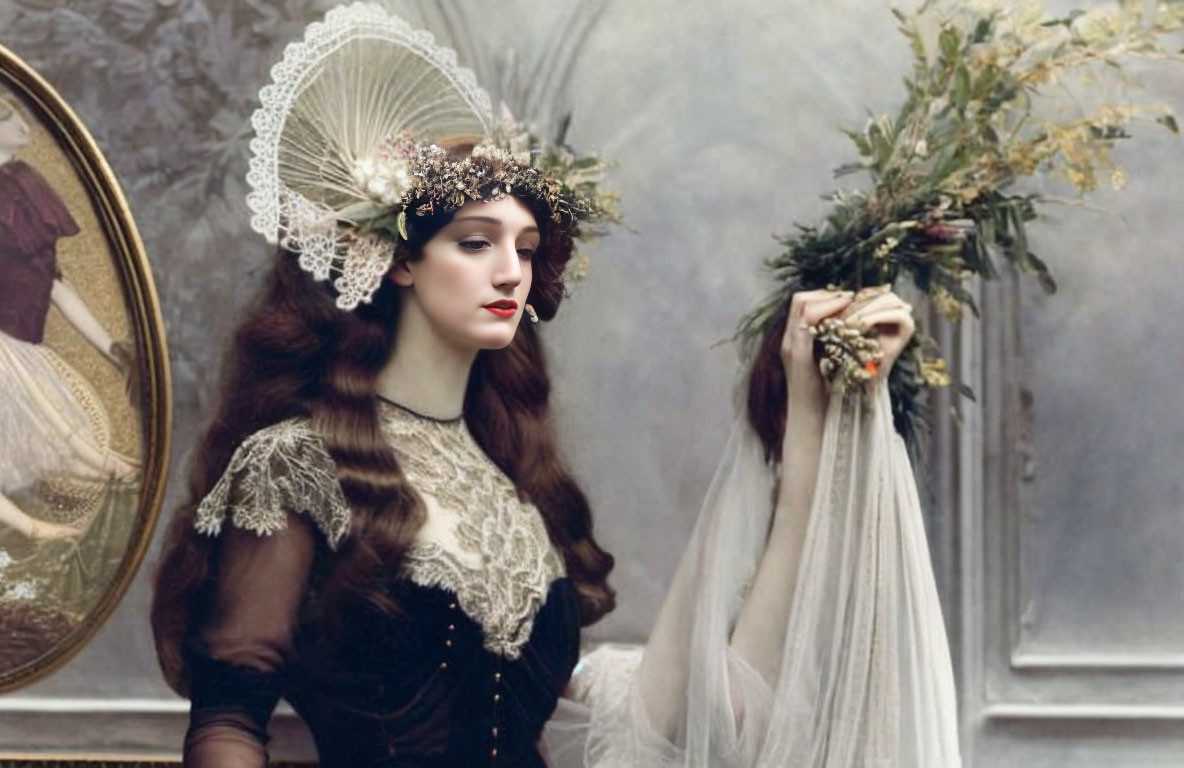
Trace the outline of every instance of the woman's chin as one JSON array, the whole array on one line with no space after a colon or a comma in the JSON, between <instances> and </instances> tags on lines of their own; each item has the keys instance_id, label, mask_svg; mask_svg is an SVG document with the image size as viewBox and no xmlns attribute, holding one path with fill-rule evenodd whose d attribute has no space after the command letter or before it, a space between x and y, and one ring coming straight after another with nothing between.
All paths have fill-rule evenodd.
<instances>
[{"instance_id":1,"label":"woman's chin","mask_svg":"<svg viewBox=\"0 0 1184 768\"><path fill-rule=\"evenodd\" d=\"M465 334L465 339L460 340L460 345L474 349L475 351L504 349L512 343L518 324L507 322L496 327L487 327L469 334Z\"/></svg>"},{"instance_id":2,"label":"woman's chin","mask_svg":"<svg viewBox=\"0 0 1184 768\"><path fill-rule=\"evenodd\" d=\"M497 350L506 348L511 344L515 336L516 326L512 329L509 329L503 332L495 334L488 334L479 348L489 350Z\"/></svg>"}]
</instances>

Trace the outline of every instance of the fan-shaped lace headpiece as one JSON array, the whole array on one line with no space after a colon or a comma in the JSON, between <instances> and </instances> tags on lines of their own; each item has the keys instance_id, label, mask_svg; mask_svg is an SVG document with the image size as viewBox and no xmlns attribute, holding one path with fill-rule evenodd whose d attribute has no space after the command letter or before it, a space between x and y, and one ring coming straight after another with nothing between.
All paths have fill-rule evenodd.
<instances>
[{"instance_id":1,"label":"fan-shaped lace headpiece","mask_svg":"<svg viewBox=\"0 0 1184 768\"><path fill-rule=\"evenodd\" d=\"M376 4L359 2L336 8L307 28L303 39L289 44L260 95L261 106L253 115L248 201L253 229L298 255L300 266L319 280L332 279L340 309L349 310L371 299L391 265L398 237L406 238L406 216L458 208L467 200L494 200L511 193L545 201L555 222L571 227L594 207L549 174L531 166L531 156L490 142L495 129L489 98L471 71L458 66L454 51L437 45L429 32L414 29ZM475 146L470 156L454 159L444 147Z\"/></svg>"}]
</instances>

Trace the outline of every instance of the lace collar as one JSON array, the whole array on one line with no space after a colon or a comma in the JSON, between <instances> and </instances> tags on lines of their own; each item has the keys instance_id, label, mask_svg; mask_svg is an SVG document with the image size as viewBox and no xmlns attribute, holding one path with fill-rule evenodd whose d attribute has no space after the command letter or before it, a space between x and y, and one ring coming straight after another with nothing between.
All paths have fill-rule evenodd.
<instances>
[{"instance_id":1,"label":"lace collar","mask_svg":"<svg viewBox=\"0 0 1184 768\"><path fill-rule=\"evenodd\" d=\"M562 560L549 539L541 514L534 505L521 499L513 483L480 448L463 419L441 420L420 415L398 405L382 401L379 416L406 477L428 505L428 520L407 552L402 575L421 586L442 587L456 593L460 607L484 628L486 649L509 658L516 658L532 632L534 617L544 602L552 582L565 574Z\"/></svg>"}]
</instances>

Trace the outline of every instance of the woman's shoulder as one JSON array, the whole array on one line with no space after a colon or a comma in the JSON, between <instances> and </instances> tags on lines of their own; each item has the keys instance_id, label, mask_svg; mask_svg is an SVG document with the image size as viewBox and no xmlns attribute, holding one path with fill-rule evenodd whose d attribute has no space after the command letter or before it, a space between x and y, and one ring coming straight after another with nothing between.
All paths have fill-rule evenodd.
<instances>
[{"instance_id":1,"label":"woman's shoulder","mask_svg":"<svg viewBox=\"0 0 1184 768\"><path fill-rule=\"evenodd\" d=\"M234 527L263 535L269 535L287 529L289 514L306 514L323 533L330 548L336 548L349 530L351 513L337 477L334 463L320 436L306 417L293 417L264 427L246 436L233 453L221 477L201 501L196 511L195 526L199 532L217 536L228 519Z\"/></svg>"},{"instance_id":2,"label":"woman's shoulder","mask_svg":"<svg viewBox=\"0 0 1184 768\"><path fill-rule=\"evenodd\" d=\"M0 213L7 211L4 222L10 226L15 222L10 220L23 208L30 209L43 226L48 226L56 236L68 236L78 233L78 227L62 199L39 171L22 160L14 159L0 165L0 184L5 194L0 194L0 199L7 197L9 205L0 207ZM12 205L19 201L24 205Z\"/></svg>"},{"instance_id":3,"label":"woman's shoulder","mask_svg":"<svg viewBox=\"0 0 1184 768\"><path fill-rule=\"evenodd\" d=\"M323 456L324 460L331 461L322 439L313 426L309 417L301 415L288 418L268 425L248 434L241 442L236 450L235 455L289 455L315 459Z\"/></svg>"}]
</instances>

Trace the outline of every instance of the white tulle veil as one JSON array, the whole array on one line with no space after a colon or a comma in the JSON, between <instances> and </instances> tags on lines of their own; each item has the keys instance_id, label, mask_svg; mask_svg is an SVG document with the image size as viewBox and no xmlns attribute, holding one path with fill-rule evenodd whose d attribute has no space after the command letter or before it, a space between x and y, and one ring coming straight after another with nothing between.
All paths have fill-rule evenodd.
<instances>
[{"instance_id":1,"label":"white tulle veil","mask_svg":"<svg viewBox=\"0 0 1184 768\"><path fill-rule=\"evenodd\" d=\"M796 586L784 644L772 666L781 673L769 682L731 648L728 642L770 526L776 481L758 438L742 417L737 420L670 591L681 627L676 642L637 648L605 646L586 656L577 672L575 690L586 704L563 701L548 731L552 766L614 767L957 768L960 764L954 685L948 646L928 552L914 476L903 441L893 428L887 389L881 384L869 403L859 394L832 395L826 416L819 472Z\"/></svg>"}]
</instances>

